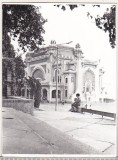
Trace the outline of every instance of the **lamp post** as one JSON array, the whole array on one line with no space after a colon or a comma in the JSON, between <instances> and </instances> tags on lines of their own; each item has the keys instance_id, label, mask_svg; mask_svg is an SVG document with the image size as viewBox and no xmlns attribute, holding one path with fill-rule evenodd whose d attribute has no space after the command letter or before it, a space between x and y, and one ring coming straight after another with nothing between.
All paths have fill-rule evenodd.
<instances>
[{"instance_id":1,"label":"lamp post","mask_svg":"<svg viewBox=\"0 0 118 160\"><path fill-rule=\"evenodd\" d=\"M55 107L55 111L57 111L58 103L58 59L59 61L58 57L59 59L58 55L59 55L58 45L69 44L73 42L71 40L70 42L59 44L58 44L55 46L53 47L55 47L57 51L57 56L56 54L57 59L56 66L56 100Z\"/></svg>"}]
</instances>

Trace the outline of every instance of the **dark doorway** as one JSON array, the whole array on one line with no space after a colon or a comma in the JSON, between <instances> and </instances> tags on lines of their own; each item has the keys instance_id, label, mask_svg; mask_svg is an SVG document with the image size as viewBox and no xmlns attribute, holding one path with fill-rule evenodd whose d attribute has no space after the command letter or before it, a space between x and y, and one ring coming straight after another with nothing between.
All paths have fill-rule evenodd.
<instances>
[{"instance_id":1,"label":"dark doorway","mask_svg":"<svg viewBox=\"0 0 118 160\"><path fill-rule=\"evenodd\" d=\"M52 98L56 98L56 90L53 90L52 93ZM58 98L61 98L61 92L62 91L58 90Z\"/></svg>"},{"instance_id":2,"label":"dark doorway","mask_svg":"<svg viewBox=\"0 0 118 160\"><path fill-rule=\"evenodd\" d=\"M47 100L47 90L45 89L43 89L43 100Z\"/></svg>"}]
</instances>

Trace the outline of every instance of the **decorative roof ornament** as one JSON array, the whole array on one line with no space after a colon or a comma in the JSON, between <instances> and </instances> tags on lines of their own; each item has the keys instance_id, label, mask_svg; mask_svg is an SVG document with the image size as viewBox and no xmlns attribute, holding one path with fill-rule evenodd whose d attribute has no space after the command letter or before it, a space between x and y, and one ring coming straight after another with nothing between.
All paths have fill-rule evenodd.
<instances>
[{"instance_id":1,"label":"decorative roof ornament","mask_svg":"<svg viewBox=\"0 0 118 160\"><path fill-rule=\"evenodd\" d=\"M51 46L52 45L56 44L56 41L55 40L51 40L50 44L51 42Z\"/></svg>"},{"instance_id":2,"label":"decorative roof ornament","mask_svg":"<svg viewBox=\"0 0 118 160\"><path fill-rule=\"evenodd\" d=\"M81 48L79 43L77 43L75 47L76 49L80 49Z\"/></svg>"},{"instance_id":3,"label":"decorative roof ornament","mask_svg":"<svg viewBox=\"0 0 118 160\"><path fill-rule=\"evenodd\" d=\"M78 42L75 46L75 50L74 55L77 59L81 59L85 57L83 57L83 52L82 51L79 43Z\"/></svg>"},{"instance_id":4,"label":"decorative roof ornament","mask_svg":"<svg viewBox=\"0 0 118 160\"><path fill-rule=\"evenodd\" d=\"M99 74L100 76L104 74L105 73L105 69L104 71L103 67L99 69Z\"/></svg>"}]
</instances>

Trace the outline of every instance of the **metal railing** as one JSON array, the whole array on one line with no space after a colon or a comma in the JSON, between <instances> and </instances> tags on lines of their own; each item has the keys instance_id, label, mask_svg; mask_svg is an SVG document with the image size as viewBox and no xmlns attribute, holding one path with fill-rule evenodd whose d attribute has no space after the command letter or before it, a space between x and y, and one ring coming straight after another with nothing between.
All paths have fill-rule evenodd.
<instances>
[{"instance_id":1,"label":"metal railing","mask_svg":"<svg viewBox=\"0 0 118 160\"><path fill-rule=\"evenodd\" d=\"M84 108L81 109L82 113L84 113L85 112L93 114L101 115L103 119L104 116L114 118L115 121L116 117L116 114L114 113L107 112L96 110Z\"/></svg>"}]
</instances>

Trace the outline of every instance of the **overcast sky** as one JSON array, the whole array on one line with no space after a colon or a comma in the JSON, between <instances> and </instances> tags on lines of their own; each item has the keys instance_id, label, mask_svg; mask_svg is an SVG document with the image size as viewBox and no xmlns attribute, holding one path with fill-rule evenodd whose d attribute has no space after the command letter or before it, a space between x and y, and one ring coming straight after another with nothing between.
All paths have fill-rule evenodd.
<instances>
[{"instance_id":1,"label":"overcast sky","mask_svg":"<svg viewBox=\"0 0 118 160\"><path fill-rule=\"evenodd\" d=\"M85 7L79 6L81 7L76 8L72 11L67 7L66 6L66 11L61 10L61 9L56 7L52 4L47 3L49 4L43 3L45 4L37 4L35 5L41 6L40 11L41 12L43 17L49 21L44 25L45 32L44 37L45 42L43 42L47 45L49 45L51 40L55 40L57 44L64 43L71 41L73 41L72 43L67 46L70 46L75 47L76 44L79 43L84 54L86 59L94 60L98 60L101 59L101 66L103 66L106 72L105 71L104 80L105 84L108 88L109 94L110 94L114 97L115 96L116 80L116 49L112 49L109 43L109 38L108 34L96 27L94 21L87 17L87 12L90 12L92 16L101 15L106 11L106 8L108 8L112 5L104 4L102 4L100 8L96 7L92 7L92 5L91 4L85 5Z\"/></svg>"},{"instance_id":2,"label":"overcast sky","mask_svg":"<svg viewBox=\"0 0 118 160\"><path fill-rule=\"evenodd\" d=\"M107 88L108 92L111 96L115 97L116 93L116 49L112 49L109 43L109 38L108 33L106 33L100 29L96 26L94 20L91 19L87 17L87 12L90 12L91 15L95 17L98 15L103 15L107 8L110 8L111 5L105 4L100 5L100 7L92 7L92 4L86 4L85 7L80 6L71 11L67 6L65 11L59 8L54 6L54 4L50 3L40 3L36 4L37 3L33 4L39 7L39 11L41 12L43 17L49 21L44 24L45 34L43 34L44 40L44 44L49 45L51 40L55 40L57 44L65 43L70 41L74 41L72 43L67 46L70 46L75 47L76 44L79 43L86 59L93 60L101 60L101 67L105 68L104 81L105 85Z\"/></svg>"}]
</instances>

